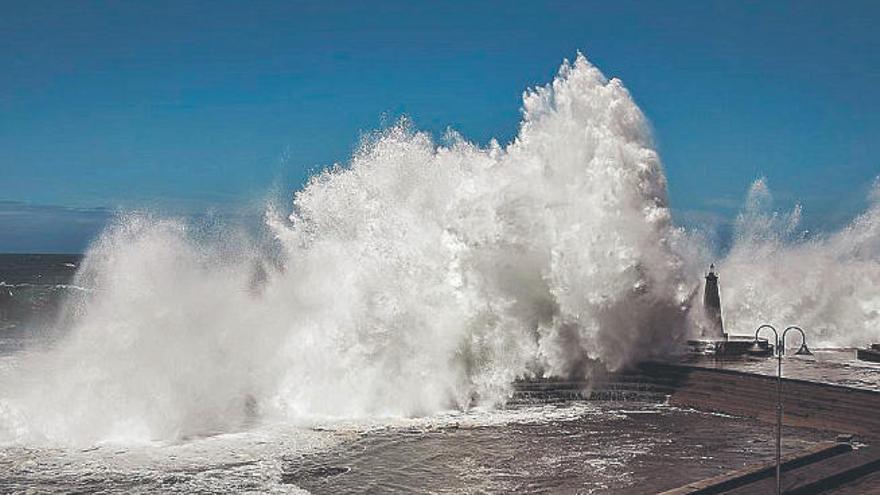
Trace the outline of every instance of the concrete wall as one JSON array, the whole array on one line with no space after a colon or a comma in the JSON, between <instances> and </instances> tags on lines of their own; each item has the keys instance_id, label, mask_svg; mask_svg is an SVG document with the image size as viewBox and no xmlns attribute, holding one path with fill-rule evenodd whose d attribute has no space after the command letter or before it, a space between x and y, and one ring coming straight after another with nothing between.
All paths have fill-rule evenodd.
<instances>
[{"instance_id":1,"label":"concrete wall","mask_svg":"<svg viewBox=\"0 0 880 495\"><path fill-rule=\"evenodd\" d=\"M776 378L730 370L699 368L687 366L651 363L640 366L638 373L671 390L670 403L677 406L749 417L768 422L776 422ZM880 392L864 390L792 379L783 379L783 422L787 425L860 435L866 437L880 437Z\"/></svg>"}]
</instances>

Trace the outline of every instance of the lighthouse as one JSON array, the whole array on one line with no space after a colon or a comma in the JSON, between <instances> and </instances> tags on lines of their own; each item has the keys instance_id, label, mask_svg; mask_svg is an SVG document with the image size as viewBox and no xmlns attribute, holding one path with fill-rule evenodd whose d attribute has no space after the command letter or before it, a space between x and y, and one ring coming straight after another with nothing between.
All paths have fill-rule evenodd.
<instances>
[{"instance_id":1,"label":"lighthouse","mask_svg":"<svg viewBox=\"0 0 880 495\"><path fill-rule=\"evenodd\" d=\"M705 277L702 312L694 311L700 314L695 322L701 336L687 341L690 351L695 354L713 356L717 359L726 359L737 358L741 356L771 356L773 347L767 339L761 338L756 339L753 335L729 335L725 330L723 325L719 285L719 278L715 271L715 267L713 263ZM695 303L694 310L699 307Z\"/></svg>"},{"instance_id":2,"label":"lighthouse","mask_svg":"<svg viewBox=\"0 0 880 495\"><path fill-rule=\"evenodd\" d=\"M718 277L715 272L715 266L712 264L708 273L705 278L705 286L703 303L707 326L704 330L704 336L720 340L727 340L727 335L724 331L721 310L720 296L719 292Z\"/></svg>"}]
</instances>

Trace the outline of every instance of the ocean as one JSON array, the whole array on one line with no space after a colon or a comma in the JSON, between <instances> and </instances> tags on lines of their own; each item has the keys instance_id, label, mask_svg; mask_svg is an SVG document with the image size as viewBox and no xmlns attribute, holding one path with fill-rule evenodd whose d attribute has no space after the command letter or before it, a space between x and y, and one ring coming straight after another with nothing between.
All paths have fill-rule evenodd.
<instances>
[{"instance_id":1,"label":"ocean","mask_svg":"<svg viewBox=\"0 0 880 495\"><path fill-rule=\"evenodd\" d=\"M0 254L0 354L6 354L21 347L28 342L50 330L63 302L67 296L82 289L71 285L82 256L77 254Z\"/></svg>"}]
</instances>

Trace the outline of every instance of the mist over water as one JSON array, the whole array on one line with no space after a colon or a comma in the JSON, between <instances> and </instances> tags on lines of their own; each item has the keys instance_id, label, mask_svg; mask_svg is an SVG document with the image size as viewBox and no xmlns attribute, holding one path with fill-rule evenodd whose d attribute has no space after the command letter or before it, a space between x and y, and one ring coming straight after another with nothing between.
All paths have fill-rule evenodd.
<instances>
[{"instance_id":1,"label":"mist over water","mask_svg":"<svg viewBox=\"0 0 880 495\"><path fill-rule=\"evenodd\" d=\"M269 206L264 225L272 240L268 245L232 230L220 238L200 235L182 221L139 214L120 217L89 250L75 282L89 289L70 301L59 323L68 334L47 349L24 352L0 371L0 443L73 443L168 440L241 428L258 419L301 422L330 418L418 416L443 410L502 404L514 379L543 376L588 377L597 366L615 370L633 361L670 352L700 325L689 309L711 255L699 236L674 226L667 202L665 177L645 118L619 79L608 80L581 55L562 66L552 84L525 92L521 128L512 144L480 147L451 132L439 144L404 121L365 140L347 167L337 166L316 176L294 198L292 212ZM765 320L818 330L827 344L859 344L880 332L880 192L869 210L838 234L804 239L798 233L798 213L774 214L764 182L757 181L738 220L736 244L719 264L727 328L745 333Z\"/></svg>"}]
</instances>

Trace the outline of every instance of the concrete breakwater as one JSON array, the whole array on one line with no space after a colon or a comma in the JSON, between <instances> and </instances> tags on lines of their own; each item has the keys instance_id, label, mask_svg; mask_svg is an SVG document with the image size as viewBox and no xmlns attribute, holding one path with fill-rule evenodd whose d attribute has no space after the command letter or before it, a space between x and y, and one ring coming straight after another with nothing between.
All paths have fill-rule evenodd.
<instances>
[{"instance_id":1,"label":"concrete breakwater","mask_svg":"<svg viewBox=\"0 0 880 495\"><path fill-rule=\"evenodd\" d=\"M629 370L599 377L592 382L556 380L541 380L516 383L512 403L551 402L573 400L668 401L671 405L752 418L771 423L776 421L776 377L728 369L715 369L695 366L651 362L641 364ZM783 423L789 426L801 427L880 438L880 392L797 379L783 378Z\"/></svg>"},{"instance_id":2,"label":"concrete breakwater","mask_svg":"<svg viewBox=\"0 0 880 495\"><path fill-rule=\"evenodd\" d=\"M859 447L855 451L849 443L826 443L804 452L789 454L783 467L783 492L810 494L839 493L876 493L880 488L880 391L800 379L783 378L782 384L783 422L785 426L828 432L829 440L840 434L853 434ZM754 419L765 424L775 424L777 405L777 380L775 376L737 370L668 363L644 363L627 371L600 376L591 382L544 380L517 384L513 402L554 402L574 399L665 402L669 405ZM767 461L744 469L732 470L724 475L697 480L666 493L672 494L749 493L770 493L774 490L773 461Z\"/></svg>"},{"instance_id":3,"label":"concrete breakwater","mask_svg":"<svg viewBox=\"0 0 880 495\"><path fill-rule=\"evenodd\" d=\"M669 401L673 405L754 418L773 423L776 419L777 394L775 377L725 369L715 369L655 363L648 363L639 366L640 376L649 376L670 391ZM804 427L876 438L880 437L880 392L803 380L782 378L783 423L789 426Z\"/></svg>"}]
</instances>

